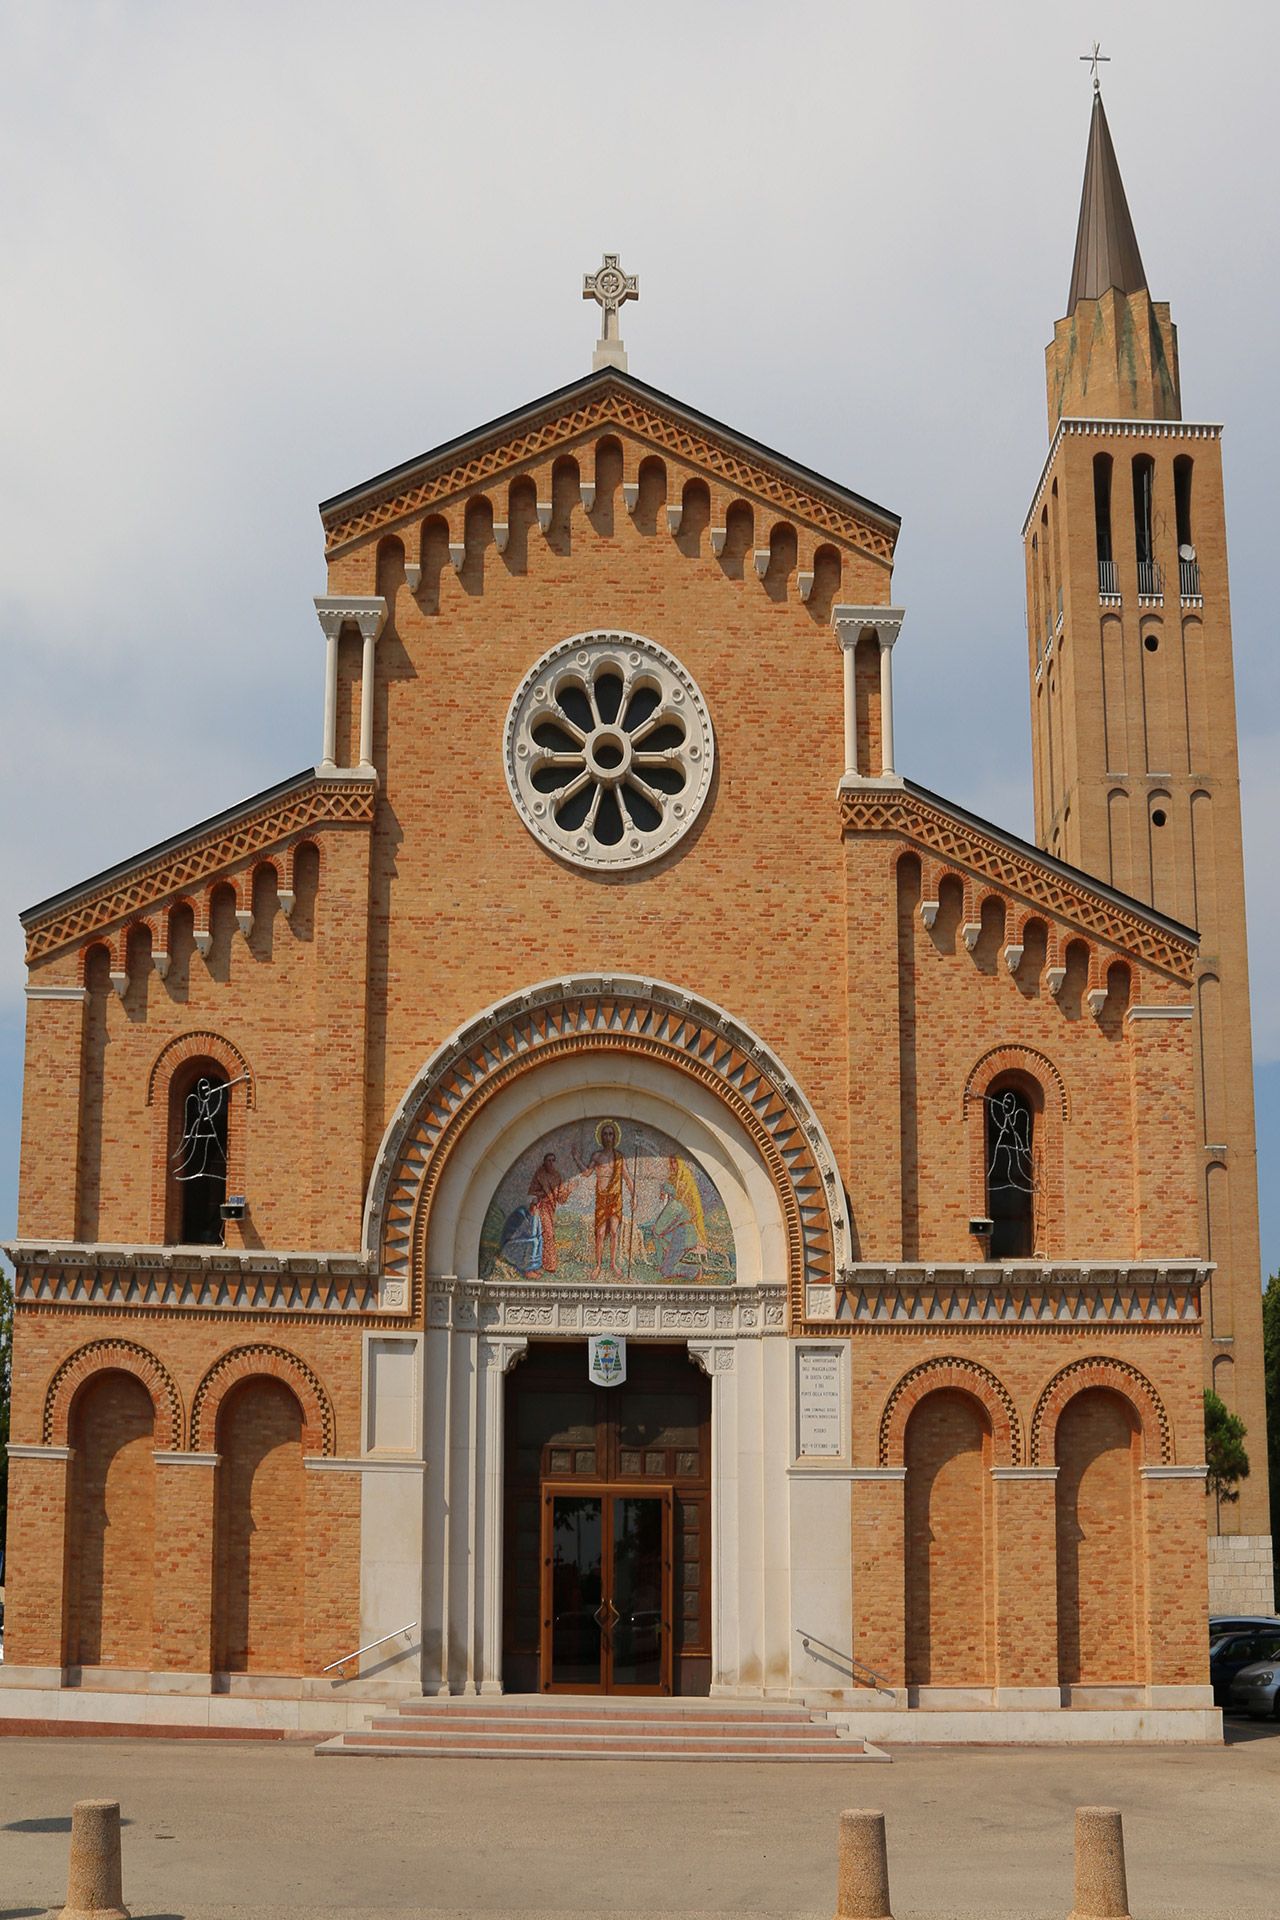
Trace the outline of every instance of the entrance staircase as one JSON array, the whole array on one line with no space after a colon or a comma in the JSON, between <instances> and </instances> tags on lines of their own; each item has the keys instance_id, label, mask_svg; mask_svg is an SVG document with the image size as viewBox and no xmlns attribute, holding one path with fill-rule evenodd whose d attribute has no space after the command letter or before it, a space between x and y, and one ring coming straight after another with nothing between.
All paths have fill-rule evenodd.
<instances>
[{"instance_id":1,"label":"entrance staircase","mask_svg":"<svg viewBox=\"0 0 1280 1920\"><path fill-rule=\"evenodd\" d=\"M887 1760L889 1755L834 1726L823 1713L796 1706L660 1698L556 1695L505 1695L486 1700L475 1697L413 1700L316 1746L317 1755L464 1758L798 1762Z\"/></svg>"}]
</instances>

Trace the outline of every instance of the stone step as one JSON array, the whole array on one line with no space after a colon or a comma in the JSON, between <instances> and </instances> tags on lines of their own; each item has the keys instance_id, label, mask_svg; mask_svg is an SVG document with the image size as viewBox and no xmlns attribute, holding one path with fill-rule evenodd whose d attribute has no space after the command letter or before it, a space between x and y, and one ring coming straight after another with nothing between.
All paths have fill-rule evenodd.
<instances>
[{"instance_id":1,"label":"stone step","mask_svg":"<svg viewBox=\"0 0 1280 1920\"><path fill-rule=\"evenodd\" d=\"M444 1719L453 1724L475 1724L496 1718L506 1724L541 1724L547 1721L602 1720L618 1726L660 1721L664 1725L696 1727L723 1726L730 1728L759 1727L770 1732L823 1724L822 1717L804 1709L785 1709L770 1713L751 1711L728 1713L715 1710L690 1710L653 1700L638 1700L620 1708L601 1700L561 1699L553 1698L528 1706L510 1706L498 1700L480 1703L457 1704L449 1701L397 1703L392 1712L405 1720L425 1723Z\"/></svg>"},{"instance_id":2,"label":"stone step","mask_svg":"<svg viewBox=\"0 0 1280 1920\"><path fill-rule=\"evenodd\" d=\"M492 1758L555 1760L693 1761L787 1763L886 1761L889 1755L869 1749L859 1740L839 1740L802 1747L792 1744L774 1748L764 1744L723 1749L715 1743L634 1744L625 1740L576 1747L535 1741L525 1745L509 1741L480 1745L464 1736L435 1744L387 1741L376 1745L361 1734L348 1734L317 1745L315 1753L323 1757Z\"/></svg>"},{"instance_id":3,"label":"stone step","mask_svg":"<svg viewBox=\"0 0 1280 1920\"><path fill-rule=\"evenodd\" d=\"M551 1739L562 1745L625 1743L630 1746L642 1743L658 1742L670 1746L715 1744L725 1748L742 1746L767 1747L827 1745L839 1737L835 1729L797 1728L766 1735L759 1730L731 1731L719 1726L705 1729L672 1728L657 1722L644 1722L621 1729L600 1721L572 1722L550 1720L516 1727L494 1720L457 1727L409 1725L390 1717L377 1717L361 1732L349 1734L346 1738L391 1738L403 1743L436 1744L461 1740L476 1743L498 1740L520 1745Z\"/></svg>"}]
</instances>

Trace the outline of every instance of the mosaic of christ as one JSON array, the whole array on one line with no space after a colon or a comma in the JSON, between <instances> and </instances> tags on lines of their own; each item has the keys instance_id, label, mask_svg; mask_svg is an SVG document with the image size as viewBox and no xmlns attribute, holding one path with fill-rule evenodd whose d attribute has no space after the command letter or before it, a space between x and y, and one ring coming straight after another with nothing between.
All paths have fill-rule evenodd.
<instances>
[{"instance_id":1,"label":"mosaic of christ","mask_svg":"<svg viewBox=\"0 0 1280 1920\"><path fill-rule=\"evenodd\" d=\"M563 1124L537 1141L513 1164L490 1201L481 1236L480 1271L483 1279L551 1279L573 1283L731 1284L735 1277L734 1243L728 1215L718 1190L699 1163L665 1133L646 1125L606 1117Z\"/></svg>"}]
</instances>

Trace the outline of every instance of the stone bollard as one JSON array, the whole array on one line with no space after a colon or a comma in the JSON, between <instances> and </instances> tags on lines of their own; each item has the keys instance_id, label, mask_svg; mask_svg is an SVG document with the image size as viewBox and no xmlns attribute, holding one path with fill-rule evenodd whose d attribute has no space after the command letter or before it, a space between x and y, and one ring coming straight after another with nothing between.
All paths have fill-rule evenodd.
<instances>
[{"instance_id":1,"label":"stone bollard","mask_svg":"<svg viewBox=\"0 0 1280 1920\"><path fill-rule=\"evenodd\" d=\"M838 1829L838 1906L836 1920L891 1920L884 1813L880 1811L855 1809L840 1812Z\"/></svg>"},{"instance_id":2,"label":"stone bollard","mask_svg":"<svg viewBox=\"0 0 1280 1920\"><path fill-rule=\"evenodd\" d=\"M73 1808L67 1903L59 1920L131 1920L123 1904L121 1866L120 1809L118 1801L102 1799L77 1800Z\"/></svg>"},{"instance_id":3,"label":"stone bollard","mask_svg":"<svg viewBox=\"0 0 1280 1920\"><path fill-rule=\"evenodd\" d=\"M1074 1865L1074 1905L1070 1920L1129 1920L1128 1900L1121 1812L1117 1809L1106 1807L1081 1807L1076 1810Z\"/></svg>"}]
</instances>

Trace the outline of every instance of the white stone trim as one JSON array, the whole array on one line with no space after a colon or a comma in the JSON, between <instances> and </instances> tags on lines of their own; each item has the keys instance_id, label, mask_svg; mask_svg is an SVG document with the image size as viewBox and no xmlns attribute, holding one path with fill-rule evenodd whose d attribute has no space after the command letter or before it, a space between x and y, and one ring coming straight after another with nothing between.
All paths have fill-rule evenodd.
<instances>
[{"instance_id":1,"label":"white stone trim","mask_svg":"<svg viewBox=\"0 0 1280 1920\"><path fill-rule=\"evenodd\" d=\"M877 1481L884 1482L905 1481L907 1471L905 1467L855 1467L849 1470L849 1479L859 1481Z\"/></svg>"},{"instance_id":2,"label":"white stone trim","mask_svg":"<svg viewBox=\"0 0 1280 1920\"><path fill-rule=\"evenodd\" d=\"M1166 1019L1189 1020L1193 1017L1193 1007L1189 1005L1164 1005L1155 1004L1133 1006L1126 1011L1126 1023L1141 1020Z\"/></svg>"},{"instance_id":3,"label":"white stone trim","mask_svg":"<svg viewBox=\"0 0 1280 1920\"><path fill-rule=\"evenodd\" d=\"M187 1465L215 1468L221 1463L221 1454L215 1451L210 1452L171 1450L157 1450L152 1454L156 1465L167 1465L180 1466Z\"/></svg>"},{"instance_id":4,"label":"white stone trim","mask_svg":"<svg viewBox=\"0 0 1280 1920\"><path fill-rule=\"evenodd\" d=\"M25 996L30 1001L60 1001L82 1003L89 999L88 990L83 987L71 986L43 985L36 983L30 983L25 986Z\"/></svg>"},{"instance_id":5,"label":"white stone trim","mask_svg":"<svg viewBox=\"0 0 1280 1920\"><path fill-rule=\"evenodd\" d=\"M1204 1464L1155 1464L1140 1466L1139 1471L1142 1477L1151 1480L1189 1480L1204 1481L1208 1478L1209 1468Z\"/></svg>"},{"instance_id":6,"label":"white stone trim","mask_svg":"<svg viewBox=\"0 0 1280 1920\"><path fill-rule=\"evenodd\" d=\"M1165 1262L1101 1263L1002 1263L893 1266L865 1263L839 1271L834 1287L834 1309L830 1319L836 1329L928 1325L951 1329L978 1324L1051 1324L1059 1326L1138 1324L1201 1324L1201 1294L1214 1272L1213 1263L1173 1260Z\"/></svg>"},{"instance_id":7,"label":"white stone trim","mask_svg":"<svg viewBox=\"0 0 1280 1920\"><path fill-rule=\"evenodd\" d=\"M1056 1466L1021 1466L993 1467L990 1471L993 1480L1012 1481L1056 1481L1060 1469Z\"/></svg>"},{"instance_id":8,"label":"white stone trim","mask_svg":"<svg viewBox=\"0 0 1280 1920\"><path fill-rule=\"evenodd\" d=\"M878 776L870 776L886 784L901 784L895 770L892 675L892 651L905 617L905 609L893 607L864 607L841 604L832 607L831 623L843 655L844 728L845 732L845 772L841 784L864 784L857 765L857 731L855 665L855 648L864 631L872 629L880 646L881 740L881 768Z\"/></svg>"},{"instance_id":9,"label":"white stone trim","mask_svg":"<svg viewBox=\"0 0 1280 1920\"><path fill-rule=\"evenodd\" d=\"M314 596L314 605L326 642L326 672L323 750L320 772L329 773L335 771L338 642L344 625L354 624L360 632L363 645L362 669L360 771L367 774L372 772L372 739L374 652L377 639L385 625L389 610L387 601L382 596L334 595Z\"/></svg>"},{"instance_id":10,"label":"white stone trim","mask_svg":"<svg viewBox=\"0 0 1280 1920\"><path fill-rule=\"evenodd\" d=\"M74 1449L68 1446L58 1446L24 1443L10 1443L7 1447L8 1459L31 1460L67 1461L73 1457Z\"/></svg>"},{"instance_id":11,"label":"white stone trim","mask_svg":"<svg viewBox=\"0 0 1280 1920\"><path fill-rule=\"evenodd\" d=\"M401 1457L388 1454L355 1458L305 1455L303 1459L304 1470L315 1472L358 1473L390 1471L424 1474L428 1469L428 1462L420 1457L408 1455Z\"/></svg>"},{"instance_id":12,"label":"white stone trim","mask_svg":"<svg viewBox=\"0 0 1280 1920\"><path fill-rule=\"evenodd\" d=\"M513 805L535 839L557 857L590 872L639 869L670 851L693 825L709 795L715 763L715 740L706 701L692 676L670 652L642 636L623 631L601 630L576 634L554 645L533 664L513 694L503 729L503 766ZM553 719L561 732L578 736L582 766L565 791L589 785L595 793L586 821L574 829L559 826L549 796L536 790L532 779L550 752L533 737L538 723ZM631 736L620 725L633 685L650 685L660 693L660 703L644 725L645 733L669 722L682 728L684 745L662 752L667 765L680 767L686 786L670 796L645 782L644 738ZM557 688L568 682L590 686L609 669L622 681L623 693L616 724L602 721L585 734L555 702ZM632 768L635 785L645 788L662 819L655 829L642 828L629 819L620 796L624 777ZM590 829L596 811L608 791L617 794L624 832L616 845L605 845ZM595 742L618 757L612 764L594 756Z\"/></svg>"}]
</instances>

